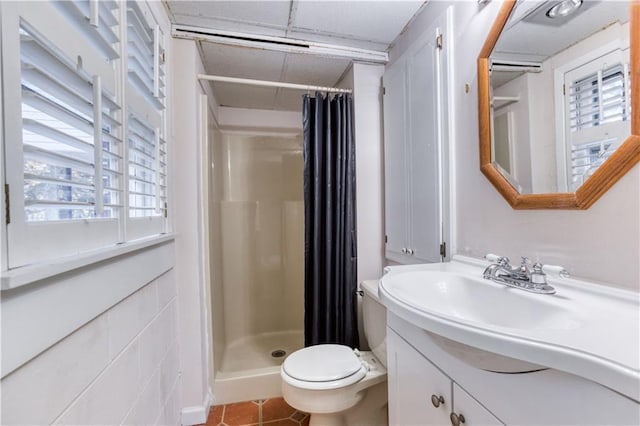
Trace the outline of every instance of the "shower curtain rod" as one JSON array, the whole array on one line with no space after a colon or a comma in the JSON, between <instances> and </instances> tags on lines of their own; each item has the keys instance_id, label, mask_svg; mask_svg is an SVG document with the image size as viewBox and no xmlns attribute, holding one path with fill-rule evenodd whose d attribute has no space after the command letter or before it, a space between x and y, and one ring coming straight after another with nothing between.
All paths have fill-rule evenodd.
<instances>
[{"instance_id":1,"label":"shower curtain rod","mask_svg":"<svg viewBox=\"0 0 640 426\"><path fill-rule=\"evenodd\" d=\"M319 91L337 93L352 93L352 89L345 89L339 88L308 85L272 81L258 80L239 78L222 76L198 74L198 79L203 80L215 81L250 85L268 87L274 87L307 91Z\"/></svg>"}]
</instances>

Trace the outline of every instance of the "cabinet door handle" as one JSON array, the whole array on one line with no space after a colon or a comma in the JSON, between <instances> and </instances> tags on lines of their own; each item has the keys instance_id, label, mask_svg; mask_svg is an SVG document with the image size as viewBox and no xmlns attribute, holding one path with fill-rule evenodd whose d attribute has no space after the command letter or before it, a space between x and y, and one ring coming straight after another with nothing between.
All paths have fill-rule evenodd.
<instances>
[{"instance_id":1,"label":"cabinet door handle","mask_svg":"<svg viewBox=\"0 0 640 426\"><path fill-rule=\"evenodd\" d=\"M452 426L460 426L460 424L465 423L465 416L464 418L463 414L457 414L453 412L450 415L450 419Z\"/></svg>"},{"instance_id":2,"label":"cabinet door handle","mask_svg":"<svg viewBox=\"0 0 640 426\"><path fill-rule=\"evenodd\" d=\"M431 403L432 403L434 407L438 408L440 405L445 403L443 396L439 396L434 394L432 395L431 396Z\"/></svg>"},{"instance_id":3,"label":"cabinet door handle","mask_svg":"<svg viewBox=\"0 0 640 426\"><path fill-rule=\"evenodd\" d=\"M407 249L407 253L410 255L413 255L414 254L414 250L412 249Z\"/></svg>"},{"instance_id":4,"label":"cabinet door handle","mask_svg":"<svg viewBox=\"0 0 640 426\"><path fill-rule=\"evenodd\" d=\"M402 253L404 254L408 252L407 248L403 247L401 250Z\"/></svg>"}]
</instances>

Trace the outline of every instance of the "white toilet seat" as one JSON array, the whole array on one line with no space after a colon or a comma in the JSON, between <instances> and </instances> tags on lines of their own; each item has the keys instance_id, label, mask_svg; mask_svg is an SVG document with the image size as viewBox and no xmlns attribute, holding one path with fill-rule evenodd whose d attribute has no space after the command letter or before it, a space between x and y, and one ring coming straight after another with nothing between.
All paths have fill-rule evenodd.
<instances>
[{"instance_id":1,"label":"white toilet seat","mask_svg":"<svg viewBox=\"0 0 640 426\"><path fill-rule=\"evenodd\" d=\"M285 382L298 388L310 390L324 390L335 389L348 386L358 382L366 376L367 370L360 359L351 348L343 345L325 344L308 347L295 352L285 359L282 368L282 377Z\"/></svg>"},{"instance_id":2,"label":"white toilet seat","mask_svg":"<svg viewBox=\"0 0 640 426\"><path fill-rule=\"evenodd\" d=\"M384 341L386 337L386 310L379 300L377 293L377 282L372 281L360 284L364 291L362 304L365 334L373 351L358 351L342 345L320 345L307 348L294 352L285 359L281 367L282 393L284 400L292 407L300 411L310 413L310 425L375 425L384 424L387 417L387 386L386 353Z\"/></svg>"}]
</instances>

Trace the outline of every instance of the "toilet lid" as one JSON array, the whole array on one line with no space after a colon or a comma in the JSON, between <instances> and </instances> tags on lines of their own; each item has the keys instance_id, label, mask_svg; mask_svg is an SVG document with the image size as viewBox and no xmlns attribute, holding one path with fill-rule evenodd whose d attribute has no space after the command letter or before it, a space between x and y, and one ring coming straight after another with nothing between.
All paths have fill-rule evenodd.
<instances>
[{"instance_id":1,"label":"toilet lid","mask_svg":"<svg viewBox=\"0 0 640 426\"><path fill-rule=\"evenodd\" d=\"M352 375L362 368L360 360L354 353L352 349L344 345L326 344L307 347L297 351L286 358L283 364L284 372L291 377L299 380L311 382L325 382L338 380Z\"/></svg>"}]
</instances>

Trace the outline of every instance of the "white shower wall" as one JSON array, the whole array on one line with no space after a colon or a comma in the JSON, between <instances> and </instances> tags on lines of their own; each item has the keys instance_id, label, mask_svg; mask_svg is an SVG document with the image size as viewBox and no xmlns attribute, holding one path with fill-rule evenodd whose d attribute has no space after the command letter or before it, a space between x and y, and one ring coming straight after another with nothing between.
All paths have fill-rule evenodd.
<instances>
[{"instance_id":1,"label":"white shower wall","mask_svg":"<svg viewBox=\"0 0 640 426\"><path fill-rule=\"evenodd\" d=\"M294 332L302 336L304 304L304 233L302 141L300 136L285 136L227 133L222 135L221 154L222 194L220 203L222 247L222 274L224 309L224 334L227 347L235 346L253 336L262 336L268 333ZM229 371L230 366L238 364L224 359L220 371ZM256 368L249 363L244 368Z\"/></svg>"}]
</instances>

